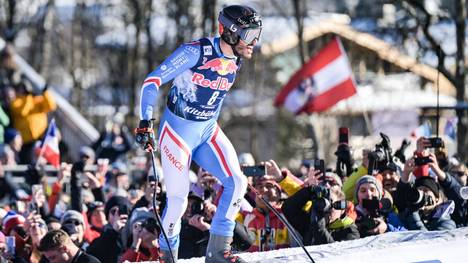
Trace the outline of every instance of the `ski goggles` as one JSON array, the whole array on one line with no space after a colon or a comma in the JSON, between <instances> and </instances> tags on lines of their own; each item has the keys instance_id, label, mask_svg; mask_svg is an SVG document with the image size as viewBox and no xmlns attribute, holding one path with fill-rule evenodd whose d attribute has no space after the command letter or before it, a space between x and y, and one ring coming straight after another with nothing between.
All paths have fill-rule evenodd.
<instances>
[{"instance_id":1,"label":"ski goggles","mask_svg":"<svg viewBox=\"0 0 468 263\"><path fill-rule=\"evenodd\" d=\"M259 41L262 29L261 22L262 21L260 21L258 26L252 27L243 28L233 23L223 15L219 15L219 22L226 28L238 35L241 40L248 44L252 44L251 43L256 40Z\"/></svg>"}]
</instances>

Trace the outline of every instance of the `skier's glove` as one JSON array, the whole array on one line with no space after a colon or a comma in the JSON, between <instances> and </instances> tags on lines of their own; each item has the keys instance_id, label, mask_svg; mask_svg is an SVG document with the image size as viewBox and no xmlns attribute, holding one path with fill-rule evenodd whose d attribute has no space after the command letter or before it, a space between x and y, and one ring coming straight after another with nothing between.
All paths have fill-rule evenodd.
<instances>
[{"instance_id":1,"label":"skier's glove","mask_svg":"<svg viewBox=\"0 0 468 263\"><path fill-rule=\"evenodd\" d=\"M139 127L135 129L135 139L138 144L146 151L150 152L151 151L157 151L156 144L153 128L153 125L152 120L140 120Z\"/></svg>"}]
</instances>

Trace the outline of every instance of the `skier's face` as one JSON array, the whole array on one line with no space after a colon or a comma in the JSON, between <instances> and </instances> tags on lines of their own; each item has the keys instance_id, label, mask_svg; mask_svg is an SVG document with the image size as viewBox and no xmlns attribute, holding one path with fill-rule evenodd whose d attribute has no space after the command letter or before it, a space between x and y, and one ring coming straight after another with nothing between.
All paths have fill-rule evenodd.
<instances>
[{"instance_id":1,"label":"skier's face","mask_svg":"<svg viewBox=\"0 0 468 263\"><path fill-rule=\"evenodd\" d=\"M257 42L257 40L252 41L250 44L245 43L243 40L239 40L238 45L237 43L234 47L236 51L242 58L249 59L252 57L254 47Z\"/></svg>"}]
</instances>

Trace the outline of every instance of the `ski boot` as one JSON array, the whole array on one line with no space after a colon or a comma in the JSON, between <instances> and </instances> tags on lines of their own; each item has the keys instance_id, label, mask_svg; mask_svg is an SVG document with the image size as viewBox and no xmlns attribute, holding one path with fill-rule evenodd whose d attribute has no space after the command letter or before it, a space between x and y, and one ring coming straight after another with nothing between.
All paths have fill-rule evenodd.
<instances>
[{"instance_id":1,"label":"ski boot","mask_svg":"<svg viewBox=\"0 0 468 263\"><path fill-rule=\"evenodd\" d=\"M232 242L233 238L229 237L210 234L205 260L205 263L248 263L239 257L232 254L230 245Z\"/></svg>"}]
</instances>

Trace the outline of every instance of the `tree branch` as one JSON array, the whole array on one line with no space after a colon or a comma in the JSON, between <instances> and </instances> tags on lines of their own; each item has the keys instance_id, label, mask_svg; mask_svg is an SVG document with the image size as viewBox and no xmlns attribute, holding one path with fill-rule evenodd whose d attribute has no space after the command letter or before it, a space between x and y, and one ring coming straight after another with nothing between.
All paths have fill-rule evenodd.
<instances>
[{"instance_id":1,"label":"tree branch","mask_svg":"<svg viewBox=\"0 0 468 263\"><path fill-rule=\"evenodd\" d=\"M445 62L446 54L439 44L429 31L429 28L431 25L432 16L422 4L421 2L413 0L402 0L403 4L402 5L405 10L413 17L415 18L419 25L421 25L422 30L425 36L436 53L438 60L438 70L456 87L456 81L455 76L446 69L444 62ZM422 12L424 16L423 22L419 17L416 10ZM406 3L413 8L408 8L404 3Z\"/></svg>"}]
</instances>

